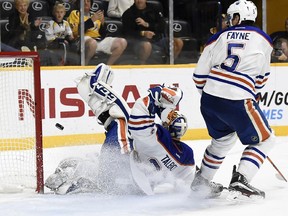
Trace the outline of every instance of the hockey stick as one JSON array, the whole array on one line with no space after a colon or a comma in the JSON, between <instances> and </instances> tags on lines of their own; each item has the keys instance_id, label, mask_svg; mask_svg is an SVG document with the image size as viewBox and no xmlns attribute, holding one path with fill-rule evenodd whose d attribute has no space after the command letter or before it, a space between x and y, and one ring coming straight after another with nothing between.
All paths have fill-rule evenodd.
<instances>
[{"instance_id":1,"label":"hockey stick","mask_svg":"<svg viewBox=\"0 0 288 216\"><path fill-rule=\"evenodd\" d=\"M272 161L270 158L270 157L267 156L268 161L269 161L276 170L280 176L281 176L283 180L287 182L286 178L284 176Z\"/></svg>"},{"instance_id":2,"label":"hockey stick","mask_svg":"<svg viewBox=\"0 0 288 216\"><path fill-rule=\"evenodd\" d=\"M139 167L139 164L141 163L136 162L134 157L137 155L135 155L136 151L134 149L130 154L130 167L132 175L133 178L135 182L143 192L147 195L153 195L154 193L149 181L149 180L145 174Z\"/></svg>"}]
</instances>

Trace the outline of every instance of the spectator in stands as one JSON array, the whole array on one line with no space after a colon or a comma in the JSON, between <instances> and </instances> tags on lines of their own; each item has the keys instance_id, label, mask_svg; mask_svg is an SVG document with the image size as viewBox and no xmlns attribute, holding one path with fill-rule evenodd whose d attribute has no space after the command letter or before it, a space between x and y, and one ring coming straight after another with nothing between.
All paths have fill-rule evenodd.
<instances>
[{"instance_id":1,"label":"spectator in stands","mask_svg":"<svg viewBox=\"0 0 288 216\"><path fill-rule=\"evenodd\" d=\"M48 42L48 48L53 48L51 49L60 48L62 43L66 44L68 47L69 43L73 42L74 38L72 31L69 24L64 18L66 12L65 8L63 4L59 2L56 2L53 8L53 20L49 21L49 23L45 31L45 35Z\"/></svg>"},{"instance_id":2,"label":"spectator in stands","mask_svg":"<svg viewBox=\"0 0 288 216\"><path fill-rule=\"evenodd\" d=\"M66 63L67 57L69 58L73 49L74 41L74 37L71 29L69 23L65 20L64 19L66 12L64 4L60 2L56 2L54 6L52 11L53 17L53 19L49 21L45 31L45 35L48 43L47 48L53 50L59 50L55 54L60 56L61 61L60 59L59 65L65 65Z\"/></svg>"},{"instance_id":3,"label":"spectator in stands","mask_svg":"<svg viewBox=\"0 0 288 216\"><path fill-rule=\"evenodd\" d=\"M135 0L110 0L108 4L108 8L107 13L108 17L113 18L121 18L123 13L130 7L133 5L134 1Z\"/></svg>"},{"instance_id":4,"label":"spectator in stands","mask_svg":"<svg viewBox=\"0 0 288 216\"><path fill-rule=\"evenodd\" d=\"M16 7L15 13L14 13L10 16L9 17L9 45L15 48L20 50L23 45L23 47L27 47L30 49L34 49L35 46L38 45L36 42L39 38L40 37L44 37L39 28L39 26L41 23L42 19L40 18L36 18L29 14L28 11L29 4L29 0L15 0L15 9Z\"/></svg>"},{"instance_id":5,"label":"spectator in stands","mask_svg":"<svg viewBox=\"0 0 288 216\"><path fill-rule=\"evenodd\" d=\"M148 4L146 4L146 0L134 0L134 4L128 9L124 12L122 16L123 28L123 32L126 36L127 41L128 39L129 46L133 47L142 64L146 64L146 62L150 56L152 52L152 44L161 47L168 57L169 51L169 41L165 34L167 29L167 25L161 12L157 11L151 6ZM179 38L174 38L174 57L177 58L181 51L183 46L183 41Z\"/></svg>"},{"instance_id":6,"label":"spectator in stands","mask_svg":"<svg viewBox=\"0 0 288 216\"><path fill-rule=\"evenodd\" d=\"M128 42L124 38L110 37L105 37L106 31L106 27L104 21L104 14L102 10L97 10L94 14L90 14L91 0L84 0L84 16L85 24L84 22L85 39L84 37L85 43L85 64L87 65L93 56L98 52L103 52L110 55L110 56L106 64L110 65L114 64L121 55L126 48ZM79 38L79 26L80 14L78 10L73 10L70 14L67 20L71 26L73 34L75 38Z\"/></svg>"},{"instance_id":7,"label":"spectator in stands","mask_svg":"<svg viewBox=\"0 0 288 216\"><path fill-rule=\"evenodd\" d=\"M270 36L273 42L274 42L278 39L280 38L284 38L288 40L288 18L286 18L285 23L285 31L277 31L271 34Z\"/></svg>"},{"instance_id":8,"label":"spectator in stands","mask_svg":"<svg viewBox=\"0 0 288 216\"><path fill-rule=\"evenodd\" d=\"M273 44L273 49L272 53L271 62L288 62L288 40L284 38L278 38Z\"/></svg>"},{"instance_id":9,"label":"spectator in stands","mask_svg":"<svg viewBox=\"0 0 288 216\"><path fill-rule=\"evenodd\" d=\"M216 27L214 27L210 28L210 33L212 34L216 34L218 31L222 30L221 31L229 27L228 19L226 15L227 14L221 14L221 28L219 28L219 19L217 19L217 22Z\"/></svg>"}]
</instances>

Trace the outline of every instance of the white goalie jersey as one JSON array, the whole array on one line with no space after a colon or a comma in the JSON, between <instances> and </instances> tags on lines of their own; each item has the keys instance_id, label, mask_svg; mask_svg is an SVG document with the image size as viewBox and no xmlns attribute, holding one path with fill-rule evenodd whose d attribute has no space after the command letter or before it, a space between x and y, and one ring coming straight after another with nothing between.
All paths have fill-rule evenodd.
<instances>
[{"instance_id":1,"label":"white goalie jersey","mask_svg":"<svg viewBox=\"0 0 288 216\"><path fill-rule=\"evenodd\" d=\"M150 99L148 96L143 98L139 98L135 103L132 109L128 124L128 127L133 139L133 144L135 149L138 153L138 157L141 162L151 167L153 175L160 174L164 178L177 179L185 181L187 183L191 183L194 178L195 168L194 163L195 165L193 150L189 146L182 142L173 140L168 130L161 125L156 123L155 119L156 115L155 114L151 114L149 110Z\"/></svg>"}]
</instances>

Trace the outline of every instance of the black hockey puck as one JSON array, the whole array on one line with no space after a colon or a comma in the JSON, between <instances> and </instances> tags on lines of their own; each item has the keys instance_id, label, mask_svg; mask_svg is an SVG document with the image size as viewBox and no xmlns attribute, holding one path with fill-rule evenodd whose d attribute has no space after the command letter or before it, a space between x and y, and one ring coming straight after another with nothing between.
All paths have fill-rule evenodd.
<instances>
[{"instance_id":1,"label":"black hockey puck","mask_svg":"<svg viewBox=\"0 0 288 216\"><path fill-rule=\"evenodd\" d=\"M62 124L56 123L55 125L59 130L63 130L64 128L64 126L60 125Z\"/></svg>"}]
</instances>

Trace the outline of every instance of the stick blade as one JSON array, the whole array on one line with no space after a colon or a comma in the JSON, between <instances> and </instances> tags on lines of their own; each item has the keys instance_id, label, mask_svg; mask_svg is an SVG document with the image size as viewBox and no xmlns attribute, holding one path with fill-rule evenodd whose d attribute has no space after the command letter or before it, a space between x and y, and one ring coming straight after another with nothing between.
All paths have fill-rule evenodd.
<instances>
[{"instance_id":1,"label":"stick blade","mask_svg":"<svg viewBox=\"0 0 288 216\"><path fill-rule=\"evenodd\" d=\"M130 154L130 167L132 175L133 178L135 182L142 191L147 195L153 195L154 193L149 181L149 180L145 174L141 169L140 170L139 164L134 158L135 151L132 151Z\"/></svg>"},{"instance_id":2,"label":"stick blade","mask_svg":"<svg viewBox=\"0 0 288 216\"><path fill-rule=\"evenodd\" d=\"M282 177L279 173L276 173L275 175L278 180L279 178L279 180L287 182L287 181L284 177L283 179L283 175Z\"/></svg>"}]
</instances>

